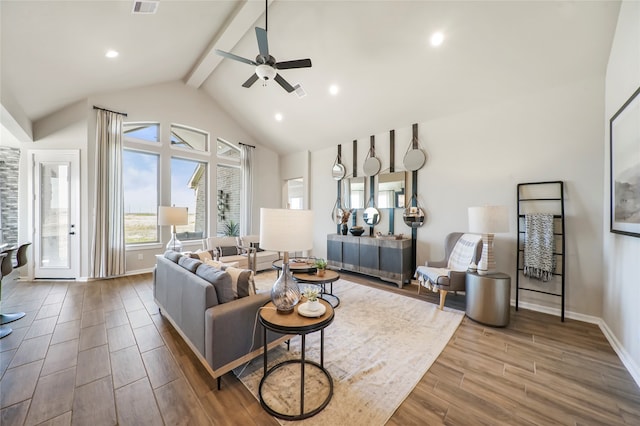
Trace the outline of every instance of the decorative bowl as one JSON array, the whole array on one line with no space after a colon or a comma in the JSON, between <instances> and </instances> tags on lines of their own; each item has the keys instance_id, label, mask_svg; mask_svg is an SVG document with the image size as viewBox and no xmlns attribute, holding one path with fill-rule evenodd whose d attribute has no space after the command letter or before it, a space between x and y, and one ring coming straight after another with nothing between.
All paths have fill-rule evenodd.
<instances>
[{"instance_id":1,"label":"decorative bowl","mask_svg":"<svg viewBox=\"0 0 640 426\"><path fill-rule=\"evenodd\" d=\"M363 227L352 227L349 231L352 235L357 236L361 236L364 232L365 231Z\"/></svg>"}]
</instances>

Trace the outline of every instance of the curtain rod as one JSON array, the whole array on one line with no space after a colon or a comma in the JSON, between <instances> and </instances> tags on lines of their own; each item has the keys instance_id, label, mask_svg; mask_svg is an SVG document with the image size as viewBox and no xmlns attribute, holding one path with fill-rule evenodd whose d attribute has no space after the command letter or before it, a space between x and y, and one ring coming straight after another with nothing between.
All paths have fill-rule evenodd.
<instances>
[{"instance_id":1,"label":"curtain rod","mask_svg":"<svg viewBox=\"0 0 640 426\"><path fill-rule=\"evenodd\" d=\"M126 113L115 111L99 107L98 107L94 105L93 108L95 110L101 110L118 114L122 115L126 117L129 115Z\"/></svg>"},{"instance_id":2,"label":"curtain rod","mask_svg":"<svg viewBox=\"0 0 640 426\"><path fill-rule=\"evenodd\" d=\"M243 143L242 142L238 142L239 144L240 145L247 146L255 149L256 147L252 145Z\"/></svg>"}]
</instances>

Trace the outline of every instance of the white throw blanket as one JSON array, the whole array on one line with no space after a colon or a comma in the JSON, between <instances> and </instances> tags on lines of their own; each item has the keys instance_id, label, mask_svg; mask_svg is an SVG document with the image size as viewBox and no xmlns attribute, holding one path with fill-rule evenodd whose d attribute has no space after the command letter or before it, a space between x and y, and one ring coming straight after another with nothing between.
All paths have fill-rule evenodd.
<instances>
[{"instance_id":1,"label":"white throw blanket","mask_svg":"<svg viewBox=\"0 0 640 426\"><path fill-rule=\"evenodd\" d=\"M554 238L554 221L553 214L529 214L525 216L525 228L526 232L525 236L524 253L524 275L528 277L537 279L546 282L552 279L555 268L555 257L553 253L555 245Z\"/></svg>"}]
</instances>

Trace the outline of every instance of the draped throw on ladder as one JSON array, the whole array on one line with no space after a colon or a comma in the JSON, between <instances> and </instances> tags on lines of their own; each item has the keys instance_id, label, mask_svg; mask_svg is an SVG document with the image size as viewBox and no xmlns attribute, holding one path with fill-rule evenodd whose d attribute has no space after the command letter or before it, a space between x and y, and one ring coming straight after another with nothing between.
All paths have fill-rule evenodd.
<instances>
[{"instance_id":1,"label":"draped throw on ladder","mask_svg":"<svg viewBox=\"0 0 640 426\"><path fill-rule=\"evenodd\" d=\"M242 181L241 198L240 235L252 235L253 188L253 180L254 176L253 167L253 159L255 147L241 143L241 177Z\"/></svg>"},{"instance_id":2,"label":"draped throw on ladder","mask_svg":"<svg viewBox=\"0 0 640 426\"><path fill-rule=\"evenodd\" d=\"M539 214L525 214L525 225L524 262L524 275L528 277L537 279L546 282L552 279L555 268L554 243L554 219L553 214Z\"/></svg>"},{"instance_id":3,"label":"draped throw on ladder","mask_svg":"<svg viewBox=\"0 0 640 426\"><path fill-rule=\"evenodd\" d=\"M123 195L122 160L122 131L123 115L118 113L99 109L97 113L96 138L96 163L94 217L90 272L92 278L106 278L125 274L124 206Z\"/></svg>"}]
</instances>

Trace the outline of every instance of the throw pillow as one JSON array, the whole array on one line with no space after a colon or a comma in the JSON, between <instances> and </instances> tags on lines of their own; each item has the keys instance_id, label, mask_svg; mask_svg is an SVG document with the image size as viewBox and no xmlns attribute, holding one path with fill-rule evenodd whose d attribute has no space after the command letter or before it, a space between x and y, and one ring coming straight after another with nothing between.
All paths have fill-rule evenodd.
<instances>
[{"instance_id":1,"label":"throw pillow","mask_svg":"<svg viewBox=\"0 0 640 426\"><path fill-rule=\"evenodd\" d=\"M222 304L233 300L236 298L232 287L232 282L230 274L209 265L204 264L196 269L196 274L213 285L216 291L218 303Z\"/></svg>"},{"instance_id":2,"label":"throw pillow","mask_svg":"<svg viewBox=\"0 0 640 426\"><path fill-rule=\"evenodd\" d=\"M226 246L224 247L219 247L218 250L220 254L220 256L231 256L238 255L238 250L236 246Z\"/></svg>"},{"instance_id":3,"label":"throw pillow","mask_svg":"<svg viewBox=\"0 0 640 426\"><path fill-rule=\"evenodd\" d=\"M250 246L251 247L256 249L256 252L260 252L265 251L259 247L259 242L255 242L257 243L251 243Z\"/></svg>"},{"instance_id":4,"label":"throw pillow","mask_svg":"<svg viewBox=\"0 0 640 426\"><path fill-rule=\"evenodd\" d=\"M178 263L178 261L182 255L181 254L181 253L170 250L169 250L164 253L164 257L174 262L174 263Z\"/></svg>"},{"instance_id":5,"label":"throw pillow","mask_svg":"<svg viewBox=\"0 0 640 426\"><path fill-rule=\"evenodd\" d=\"M202 250L198 250L190 255L192 256L190 257L196 258L202 261L202 262L206 262L208 260L213 260L212 251L207 250L207 251Z\"/></svg>"},{"instance_id":6,"label":"throw pillow","mask_svg":"<svg viewBox=\"0 0 640 426\"><path fill-rule=\"evenodd\" d=\"M193 259L187 256L183 256L179 259L178 263L179 265L193 273L195 273L199 266L202 265L202 262L196 259Z\"/></svg>"},{"instance_id":7,"label":"throw pillow","mask_svg":"<svg viewBox=\"0 0 640 426\"><path fill-rule=\"evenodd\" d=\"M245 269L236 268L232 267L228 267L224 270L231 276L232 283L232 287L236 298L244 297L255 294L255 285L253 275L253 271Z\"/></svg>"}]
</instances>

